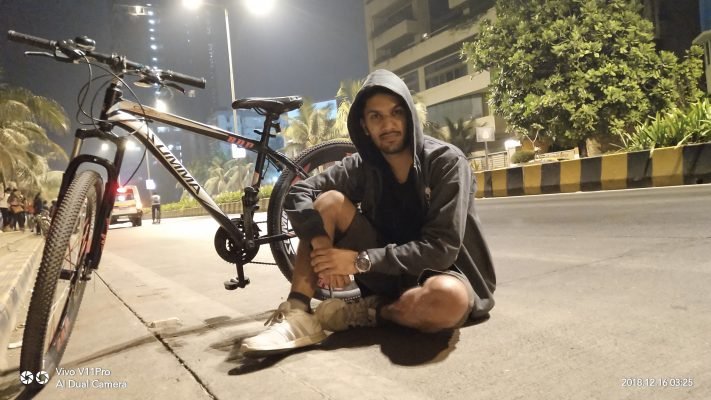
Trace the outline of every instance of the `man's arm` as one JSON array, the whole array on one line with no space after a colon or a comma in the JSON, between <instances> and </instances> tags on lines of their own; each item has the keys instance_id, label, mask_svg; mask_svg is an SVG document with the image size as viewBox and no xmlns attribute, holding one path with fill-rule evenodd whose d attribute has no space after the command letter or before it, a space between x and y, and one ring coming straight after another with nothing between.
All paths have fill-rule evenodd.
<instances>
[{"instance_id":1,"label":"man's arm","mask_svg":"<svg viewBox=\"0 0 711 400\"><path fill-rule=\"evenodd\" d=\"M364 178L361 171L361 159L357 153L344 158L340 164L335 165L323 172L296 183L290 190L284 202L284 209L298 237L302 240L310 240L317 236L327 236L323 226L323 221L319 213L314 209L313 204L318 195L326 191L335 190L342 193L355 204L360 202Z\"/></svg>"},{"instance_id":2,"label":"man's arm","mask_svg":"<svg viewBox=\"0 0 711 400\"><path fill-rule=\"evenodd\" d=\"M321 193L331 190L339 191L355 204L361 200L363 176L360 169L361 163L359 154L354 154L343 159L342 163L296 184L292 187L284 203L285 210L299 239L309 241L312 249L311 257L313 270L319 275L320 281L331 287L337 288L344 287L351 282L348 274L353 274L355 254L348 265L344 264L350 256L343 257L343 252L333 248L333 239L326 233L322 217L314 208L314 201ZM340 257L334 258L330 256L339 251ZM324 266L330 267L330 271L323 271ZM338 267L336 272L333 267Z\"/></svg>"}]
</instances>

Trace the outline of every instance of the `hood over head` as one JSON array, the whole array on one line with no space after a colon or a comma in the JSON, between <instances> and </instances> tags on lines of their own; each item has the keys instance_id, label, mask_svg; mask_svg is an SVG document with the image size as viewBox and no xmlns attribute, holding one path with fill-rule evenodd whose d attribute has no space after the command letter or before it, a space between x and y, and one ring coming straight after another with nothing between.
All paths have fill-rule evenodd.
<instances>
[{"instance_id":1,"label":"hood over head","mask_svg":"<svg viewBox=\"0 0 711 400\"><path fill-rule=\"evenodd\" d=\"M395 74L387 70L380 69L372 72L367 76L363 85L357 94L350 108L347 123L350 137L362 159L366 162L382 165L386 162L383 156L372 141L365 133L361 121L366 100L376 87L384 88L403 99L408 113L408 120L407 129L413 149L413 155L416 160L416 155L422 153L424 137L422 127L417 115L414 101L406 84Z\"/></svg>"}]
</instances>

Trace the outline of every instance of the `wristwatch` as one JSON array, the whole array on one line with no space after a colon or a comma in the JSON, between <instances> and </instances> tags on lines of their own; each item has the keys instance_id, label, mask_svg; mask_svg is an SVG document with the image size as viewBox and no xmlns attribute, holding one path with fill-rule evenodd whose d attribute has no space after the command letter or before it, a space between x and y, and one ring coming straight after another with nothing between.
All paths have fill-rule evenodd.
<instances>
[{"instance_id":1,"label":"wristwatch","mask_svg":"<svg viewBox=\"0 0 711 400\"><path fill-rule=\"evenodd\" d=\"M361 251L357 256L355 260L355 267L358 273L365 273L370 271L372 264L367 252L368 251Z\"/></svg>"}]
</instances>

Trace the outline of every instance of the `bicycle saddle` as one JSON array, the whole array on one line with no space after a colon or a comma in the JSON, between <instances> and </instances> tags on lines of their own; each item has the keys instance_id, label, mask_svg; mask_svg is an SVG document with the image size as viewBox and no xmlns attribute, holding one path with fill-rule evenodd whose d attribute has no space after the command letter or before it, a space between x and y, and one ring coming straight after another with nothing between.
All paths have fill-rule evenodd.
<instances>
[{"instance_id":1,"label":"bicycle saddle","mask_svg":"<svg viewBox=\"0 0 711 400\"><path fill-rule=\"evenodd\" d=\"M299 96L287 96L285 97L255 97L239 99L235 100L232 104L232 108L237 109L249 109L262 110L267 113L280 114L299 108L303 103L303 99Z\"/></svg>"}]
</instances>

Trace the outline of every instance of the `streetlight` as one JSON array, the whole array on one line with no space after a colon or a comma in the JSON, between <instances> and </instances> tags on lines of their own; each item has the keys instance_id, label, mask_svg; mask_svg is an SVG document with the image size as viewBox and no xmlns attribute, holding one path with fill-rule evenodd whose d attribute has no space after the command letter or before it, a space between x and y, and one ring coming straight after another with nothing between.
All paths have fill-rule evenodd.
<instances>
[{"instance_id":1,"label":"streetlight","mask_svg":"<svg viewBox=\"0 0 711 400\"><path fill-rule=\"evenodd\" d=\"M245 0L245 4L248 10L253 14L259 16L263 16L268 14L274 8L275 2L274 0Z\"/></svg>"}]
</instances>

